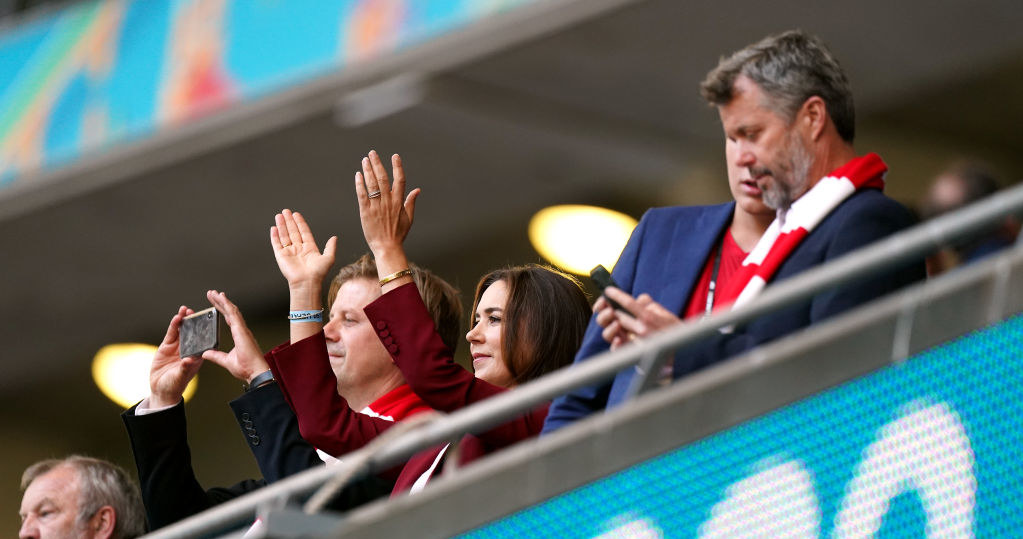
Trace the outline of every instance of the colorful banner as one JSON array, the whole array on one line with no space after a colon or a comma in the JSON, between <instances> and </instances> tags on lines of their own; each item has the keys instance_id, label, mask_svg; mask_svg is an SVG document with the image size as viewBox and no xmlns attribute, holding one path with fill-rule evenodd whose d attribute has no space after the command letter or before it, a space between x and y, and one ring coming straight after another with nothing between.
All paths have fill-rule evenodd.
<instances>
[{"instance_id":1,"label":"colorful banner","mask_svg":"<svg viewBox=\"0 0 1023 539\"><path fill-rule=\"evenodd\" d=\"M501 11L536 0L221 0L93 0L72 5L49 16L11 27L0 40L0 189L29 172L57 167L87 154L215 112L234 103L286 88L353 64L416 45Z\"/></svg>"},{"instance_id":2,"label":"colorful banner","mask_svg":"<svg viewBox=\"0 0 1023 539\"><path fill-rule=\"evenodd\" d=\"M1023 317L1016 317L802 401L572 491L464 535L473 538L557 537L561 538L758 537L887 537L1015 537L1023 528L1023 458Z\"/></svg>"}]
</instances>

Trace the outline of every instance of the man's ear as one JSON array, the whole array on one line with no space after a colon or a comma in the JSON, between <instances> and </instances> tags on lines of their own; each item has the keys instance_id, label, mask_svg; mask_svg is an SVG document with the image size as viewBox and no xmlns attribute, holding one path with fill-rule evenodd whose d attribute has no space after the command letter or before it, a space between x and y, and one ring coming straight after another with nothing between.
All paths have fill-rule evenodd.
<instances>
[{"instance_id":1,"label":"man's ear","mask_svg":"<svg viewBox=\"0 0 1023 539\"><path fill-rule=\"evenodd\" d=\"M828 116L826 104L822 98L818 96L810 96L803 104L797 114L800 122L800 127L804 128L810 140L817 141L824 132L828 121Z\"/></svg>"},{"instance_id":2,"label":"man's ear","mask_svg":"<svg viewBox=\"0 0 1023 539\"><path fill-rule=\"evenodd\" d=\"M94 537L105 539L113 537L116 521L116 512L112 506L102 506L89 521L89 530L94 532Z\"/></svg>"}]
</instances>

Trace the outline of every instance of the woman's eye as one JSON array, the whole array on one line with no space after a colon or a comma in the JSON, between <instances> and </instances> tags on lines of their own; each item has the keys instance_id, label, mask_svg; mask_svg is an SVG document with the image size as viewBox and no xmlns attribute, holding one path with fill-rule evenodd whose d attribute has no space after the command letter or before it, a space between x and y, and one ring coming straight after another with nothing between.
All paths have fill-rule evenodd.
<instances>
[{"instance_id":1,"label":"woman's eye","mask_svg":"<svg viewBox=\"0 0 1023 539\"><path fill-rule=\"evenodd\" d=\"M501 318L496 316L492 315L488 317L489 322L492 324L498 324L501 322Z\"/></svg>"}]
</instances>

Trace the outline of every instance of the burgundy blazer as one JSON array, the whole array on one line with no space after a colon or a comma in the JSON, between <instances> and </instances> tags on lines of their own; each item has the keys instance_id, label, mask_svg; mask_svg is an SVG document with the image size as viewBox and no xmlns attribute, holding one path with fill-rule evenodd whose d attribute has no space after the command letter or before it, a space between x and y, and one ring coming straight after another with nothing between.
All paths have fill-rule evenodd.
<instances>
[{"instance_id":1,"label":"burgundy blazer","mask_svg":"<svg viewBox=\"0 0 1023 539\"><path fill-rule=\"evenodd\" d=\"M453 360L453 353L441 340L434 323L414 283L409 283L388 292L364 308L379 337L404 375L406 381L425 403L438 411L451 412L508 390L477 378ZM467 463L486 454L539 434L543 426L549 404L544 404L529 412L485 432L465 435L459 443L459 464ZM413 456L401 472L392 495L408 489L430 466L443 446L438 446ZM439 475L442 468L439 464L433 475Z\"/></svg>"},{"instance_id":2,"label":"burgundy blazer","mask_svg":"<svg viewBox=\"0 0 1023 539\"><path fill-rule=\"evenodd\" d=\"M297 416L300 433L304 439L314 446L333 456L340 456L363 447L379 434L393 426L394 422L360 413L350 409L346 400L338 394L336 377L330 367L323 332L319 333L297 342L279 346L266 355L269 365L286 400ZM401 407L409 414L430 409L424 405ZM394 417L394 421L400 421L404 417Z\"/></svg>"}]
</instances>

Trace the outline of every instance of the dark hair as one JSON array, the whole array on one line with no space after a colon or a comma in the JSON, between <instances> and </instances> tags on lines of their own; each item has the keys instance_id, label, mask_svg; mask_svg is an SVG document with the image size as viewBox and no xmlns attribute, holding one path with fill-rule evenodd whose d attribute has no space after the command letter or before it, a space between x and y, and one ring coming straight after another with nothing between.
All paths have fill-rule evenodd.
<instances>
[{"instance_id":1,"label":"dark hair","mask_svg":"<svg viewBox=\"0 0 1023 539\"><path fill-rule=\"evenodd\" d=\"M993 194L999 189L999 182L989 165L983 162L975 160L961 160L951 164L936 177L929 188L928 194L920 210L922 218L929 219L963 207ZM945 200L935 199L932 194L936 185L945 182L954 182L958 185L961 196L955 200Z\"/></svg>"},{"instance_id":2,"label":"dark hair","mask_svg":"<svg viewBox=\"0 0 1023 539\"><path fill-rule=\"evenodd\" d=\"M66 467L75 471L78 477L79 501L77 524L83 525L106 505L114 508L115 522L113 537L117 539L131 539L145 534L145 516L139 489L121 467L103 460L76 455L72 455L63 459L49 459L37 462L27 468L22 475L21 484L22 491L27 489L31 483L40 477L58 468Z\"/></svg>"},{"instance_id":3,"label":"dark hair","mask_svg":"<svg viewBox=\"0 0 1023 539\"><path fill-rule=\"evenodd\" d=\"M767 105L791 121L804 102L812 96L819 96L825 103L828 114L843 140L852 144L855 134L855 113L852 93L846 75L836 59L820 39L801 30L794 30L768 37L721 59L717 67L709 72L701 85L701 93L711 106L725 105L732 100L735 80L740 75L746 76L758 85L769 98Z\"/></svg>"},{"instance_id":4,"label":"dark hair","mask_svg":"<svg viewBox=\"0 0 1023 539\"><path fill-rule=\"evenodd\" d=\"M571 363L580 346L591 312L587 296L578 280L553 268L537 265L529 265L498 269L483 276L477 285L471 317L475 313L482 295L495 282L504 281L508 289L507 303L504 309L504 323L502 327L502 354L507 368L516 384L528 382Z\"/></svg>"},{"instance_id":5,"label":"dark hair","mask_svg":"<svg viewBox=\"0 0 1023 539\"><path fill-rule=\"evenodd\" d=\"M460 323L462 304L459 292L451 285L438 276L426 269L410 263L410 267L413 271L412 277L443 342L454 352L462 338ZM368 252L355 261L341 268L330 284L328 295L328 306L332 306L342 285L349 280L362 278L377 281L379 277L374 258Z\"/></svg>"}]
</instances>

